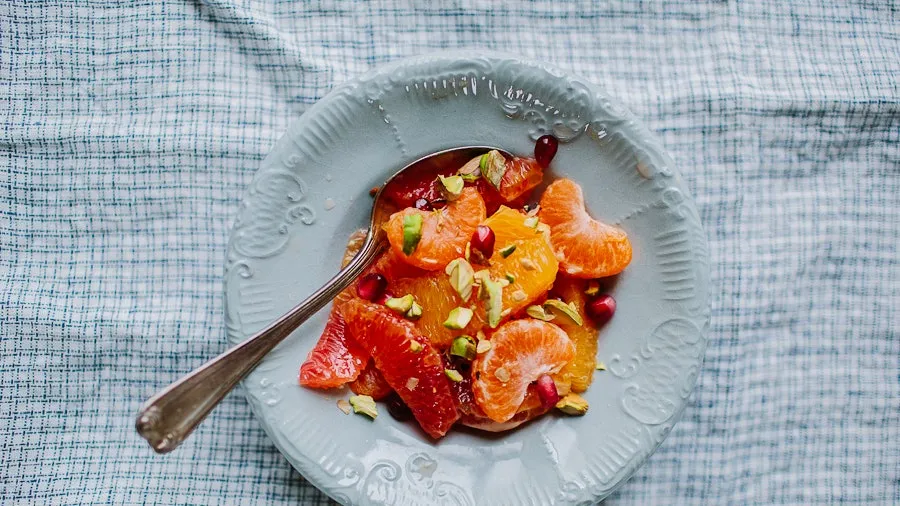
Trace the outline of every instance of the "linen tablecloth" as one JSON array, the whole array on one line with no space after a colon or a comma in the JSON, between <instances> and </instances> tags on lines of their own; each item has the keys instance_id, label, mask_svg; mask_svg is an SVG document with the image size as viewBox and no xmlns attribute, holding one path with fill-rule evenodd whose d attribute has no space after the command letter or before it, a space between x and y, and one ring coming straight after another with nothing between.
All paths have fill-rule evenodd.
<instances>
[{"instance_id":1,"label":"linen tablecloth","mask_svg":"<svg viewBox=\"0 0 900 506\"><path fill-rule=\"evenodd\" d=\"M611 504L900 504L900 18L900 5L890 1L474 2L205 0L197 1L3 0L0 4L0 504L326 504L330 501L294 471L261 431L240 394L230 396L181 448L168 456L156 456L133 430L134 413L147 395L224 349L222 278L226 239L243 190L267 151L295 118L336 84L397 57L451 47L492 48L547 61L604 85L662 137L692 190L708 235L712 265L712 318L706 362L682 420L647 465L607 501Z\"/></svg>"}]
</instances>

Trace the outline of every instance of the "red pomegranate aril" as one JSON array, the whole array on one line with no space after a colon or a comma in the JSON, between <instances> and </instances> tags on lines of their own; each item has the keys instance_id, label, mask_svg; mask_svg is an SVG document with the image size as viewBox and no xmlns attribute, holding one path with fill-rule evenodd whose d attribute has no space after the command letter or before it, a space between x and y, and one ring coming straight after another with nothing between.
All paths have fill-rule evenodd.
<instances>
[{"instance_id":1,"label":"red pomegranate aril","mask_svg":"<svg viewBox=\"0 0 900 506\"><path fill-rule=\"evenodd\" d=\"M535 146L535 159L542 168L547 168L556 154L558 149L558 141L553 135L544 135L537 139Z\"/></svg>"},{"instance_id":2,"label":"red pomegranate aril","mask_svg":"<svg viewBox=\"0 0 900 506\"><path fill-rule=\"evenodd\" d=\"M598 325L602 325L608 322L613 316L616 310L616 302L614 298L607 294L603 294L590 301L587 305L586 310L588 316L592 318Z\"/></svg>"},{"instance_id":3,"label":"red pomegranate aril","mask_svg":"<svg viewBox=\"0 0 900 506\"><path fill-rule=\"evenodd\" d=\"M432 210L432 208L427 199L423 198L419 198L414 202L414 206L416 209L423 210Z\"/></svg>"},{"instance_id":4,"label":"red pomegranate aril","mask_svg":"<svg viewBox=\"0 0 900 506\"><path fill-rule=\"evenodd\" d=\"M489 259L493 254L495 243L495 233L490 227L483 225L478 225L471 239L471 248L479 252L485 259Z\"/></svg>"},{"instance_id":5,"label":"red pomegranate aril","mask_svg":"<svg viewBox=\"0 0 900 506\"><path fill-rule=\"evenodd\" d=\"M361 278L357 284L357 294L364 299L372 302L376 302L384 296L387 286L387 280L383 275L375 273L370 273Z\"/></svg>"},{"instance_id":6,"label":"red pomegranate aril","mask_svg":"<svg viewBox=\"0 0 900 506\"><path fill-rule=\"evenodd\" d=\"M543 409L548 410L555 406L559 399L558 391L554 381L551 376L544 374L538 378L536 385L536 389L542 405Z\"/></svg>"}]
</instances>

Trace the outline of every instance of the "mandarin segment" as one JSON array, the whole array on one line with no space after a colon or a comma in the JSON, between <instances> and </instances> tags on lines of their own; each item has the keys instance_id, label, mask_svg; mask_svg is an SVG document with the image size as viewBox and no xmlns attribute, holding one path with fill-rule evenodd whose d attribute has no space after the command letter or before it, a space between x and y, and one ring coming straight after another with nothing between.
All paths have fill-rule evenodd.
<instances>
[{"instance_id":1,"label":"mandarin segment","mask_svg":"<svg viewBox=\"0 0 900 506\"><path fill-rule=\"evenodd\" d=\"M605 224L590 217L585 208L581 186L569 179L560 179L551 184L546 190L540 202L540 219L550 226L550 239L562 270L572 276L585 279L598 278L618 274L630 263L632 256L632 248L626 233L620 228Z\"/></svg>"},{"instance_id":2,"label":"mandarin segment","mask_svg":"<svg viewBox=\"0 0 900 506\"><path fill-rule=\"evenodd\" d=\"M398 279L393 282L392 288L396 293L411 294L422 307L422 316L414 323L419 332L428 338L434 346L441 350L446 349L452 342L455 336L465 332L446 328L443 324L450 312L455 308L463 305L463 301L449 283L449 276L442 271L434 271L422 276Z\"/></svg>"},{"instance_id":3,"label":"mandarin segment","mask_svg":"<svg viewBox=\"0 0 900 506\"><path fill-rule=\"evenodd\" d=\"M407 208L393 214L384 227L393 252L409 264L416 267L427 270L443 269L450 261L463 255L467 243L478 224L485 220L486 213L484 201L475 188L465 188L458 198L442 209L434 211L427 211L411 208ZM404 223L409 224L411 217L421 216L421 236L412 251L408 254L404 253L404 242L409 247L409 241L405 241L404 232Z\"/></svg>"},{"instance_id":4,"label":"mandarin segment","mask_svg":"<svg viewBox=\"0 0 900 506\"><path fill-rule=\"evenodd\" d=\"M491 420L502 423L512 419L525 399L529 385L545 374L555 374L575 356L574 346L564 331L554 324L531 319L509 321L496 330L491 337L492 348L476 358L472 365L475 376L472 389L476 403Z\"/></svg>"}]
</instances>

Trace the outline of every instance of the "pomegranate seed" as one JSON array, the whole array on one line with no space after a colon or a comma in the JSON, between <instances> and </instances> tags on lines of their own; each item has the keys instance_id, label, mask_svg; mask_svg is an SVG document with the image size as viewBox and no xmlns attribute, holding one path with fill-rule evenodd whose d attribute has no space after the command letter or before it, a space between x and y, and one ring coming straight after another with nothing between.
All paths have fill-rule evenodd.
<instances>
[{"instance_id":1,"label":"pomegranate seed","mask_svg":"<svg viewBox=\"0 0 900 506\"><path fill-rule=\"evenodd\" d=\"M607 294L603 294L592 300L588 304L586 308L587 313L598 325L602 325L608 322L614 315L616 308L616 302L614 298Z\"/></svg>"},{"instance_id":2,"label":"pomegranate seed","mask_svg":"<svg viewBox=\"0 0 900 506\"><path fill-rule=\"evenodd\" d=\"M388 398L387 403L388 411L392 417L401 422L411 420L413 417L410 409L395 392Z\"/></svg>"},{"instance_id":3,"label":"pomegranate seed","mask_svg":"<svg viewBox=\"0 0 900 506\"><path fill-rule=\"evenodd\" d=\"M423 210L432 210L431 206L427 200L423 198L420 198L415 201L414 205L416 209Z\"/></svg>"},{"instance_id":4,"label":"pomegranate seed","mask_svg":"<svg viewBox=\"0 0 900 506\"><path fill-rule=\"evenodd\" d=\"M483 225L478 225L471 239L471 248L481 254L485 259L489 259L493 254L495 242L495 233L490 227Z\"/></svg>"},{"instance_id":5,"label":"pomegranate seed","mask_svg":"<svg viewBox=\"0 0 900 506\"><path fill-rule=\"evenodd\" d=\"M374 302L380 299L384 296L387 286L387 280L383 275L375 273L370 273L361 278L357 284L357 293L362 298Z\"/></svg>"},{"instance_id":6,"label":"pomegranate seed","mask_svg":"<svg viewBox=\"0 0 900 506\"><path fill-rule=\"evenodd\" d=\"M539 165L544 168L547 168L556 154L558 149L558 141L553 135L544 135L537 139L535 146L535 158Z\"/></svg>"},{"instance_id":7,"label":"pomegranate seed","mask_svg":"<svg viewBox=\"0 0 900 506\"><path fill-rule=\"evenodd\" d=\"M542 408L546 410L550 409L555 406L559 399L557 388L554 381L550 376L545 374L539 377L536 384L538 394L541 401Z\"/></svg>"}]
</instances>

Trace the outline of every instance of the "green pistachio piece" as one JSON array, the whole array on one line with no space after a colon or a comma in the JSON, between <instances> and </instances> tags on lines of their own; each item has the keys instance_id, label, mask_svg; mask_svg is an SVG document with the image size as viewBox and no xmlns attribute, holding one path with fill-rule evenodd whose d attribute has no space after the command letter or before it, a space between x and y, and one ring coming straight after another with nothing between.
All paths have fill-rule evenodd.
<instances>
[{"instance_id":1,"label":"green pistachio piece","mask_svg":"<svg viewBox=\"0 0 900 506\"><path fill-rule=\"evenodd\" d=\"M484 339L480 339L476 347L476 353L481 354L485 353L492 348L492 344L490 340Z\"/></svg>"},{"instance_id":2,"label":"green pistachio piece","mask_svg":"<svg viewBox=\"0 0 900 506\"><path fill-rule=\"evenodd\" d=\"M473 182L480 178L480 162L483 156L479 156L472 159L464 165L457 171L457 175L463 178L464 181L469 182Z\"/></svg>"},{"instance_id":3,"label":"green pistachio piece","mask_svg":"<svg viewBox=\"0 0 900 506\"><path fill-rule=\"evenodd\" d=\"M511 244L501 249L500 248L499 252L502 257L505 258L509 257L516 249L516 245L515 244Z\"/></svg>"},{"instance_id":4,"label":"green pistachio piece","mask_svg":"<svg viewBox=\"0 0 900 506\"><path fill-rule=\"evenodd\" d=\"M416 320L422 316L423 312L423 308L416 302L414 300L410 308L406 313L406 317L411 320Z\"/></svg>"},{"instance_id":5,"label":"green pistachio piece","mask_svg":"<svg viewBox=\"0 0 900 506\"><path fill-rule=\"evenodd\" d=\"M396 312L403 314L407 313L412 307L415 302L413 295L408 294L398 298L390 297L385 302L385 306L386 306Z\"/></svg>"},{"instance_id":6,"label":"green pistachio piece","mask_svg":"<svg viewBox=\"0 0 900 506\"><path fill-rule=\"evenodd\" d=\"M527 217L524 221L524 225L527 227L531 228L535 228L538 226L539 220L536 216L530 216L532 217Z\"/></svg>"},{"instance_id":7,"label":"green pistachio piece","mask_svg":"<svg viewBox=\"0 0 900 506\"><path fill-rule=\"evenodd\" d=\"M456 338L455 338L450 347L450 355L460 357L467 360L474 360L476 353L476 345L475 340L471 337L466 335L462 335Z\"/></svg>"},{"instance_id":8,"label":"green pistachio piece","mask_svg":"<svg viewBox=\"0 0 900 506\"><path fill-rule=\"evenodd\" d=\"M482 156L479 164L482 176L496 189L499 189L502 178L506 170L506 161L502 154L495 150L492 150Z\"/></svg>"},{"instance_id":9,"label":"green pistachio piece","mask_svg":"<svg viewBox=\"0 0 900 506\"><path fill-rule=\"evenodd\" d=\"M555 317L553 314L549 313L545 310L543 306L537 305L531 305L526 308L526 314L534 318L544 321L552 321Z\"/></svg>"},{"instance_id":10,"label":"green pistachio piece","mask_svg":"<svg viewBox=\"0 0 900 506\"><path fill-rule=\"evenodd\" d=\"M417 213L404 215L403 222L403 241L402 250L404 254L408 256L414 252L421 238L422 232L423 218L421 214Z\"/></svg>"},{"instance_id":11,"label":"green pistachio piece","mask_svg":"<svg viewBox=\"0 0 900 506\"><path fill-rule=\"evenodd\" d=\"M584 291L585 294L589 296L594 296L598 294L600 289L599 284L596 280L589 280L586 288Z\"/></svg>"},{"instance_id":12,"label":"green pistachio piece","mask_svg":"<svg viewBox=\"0 0 900 506\"><path fill-rule=\"evenodd\" d=\"M443 322L444 327L451 329L457 330L465 328L473 317L473 312L471 309L463 307L457 307L450 312L445 322Z\"/></svg>"},{"instance_id":13,"label":"green pistachio piece","mask_svg":"<svg viewBox=\"0 0 900 506\"><path fill-rule=\"evenodd\" d=\"M583 325L583 319L573 304L567 304L561 301L554 299L548 299L543 306L545 310L548 310L557 316L563 316L576 325L580 326Z\"/></svg>"},{"instance_id":14,"label":"green pistachio piece","mask_svg":"<svg viewBox=\"0 0 900 506\"><path fill-rule=\"evenodd\" d=\"M483 289L481 295L483 298L489 326L493 329L497 327L502 317L502 287L499 282L494 281L489 277L485 277L482 282Z\"/></svg>"},{"instance_id":15,"label":"green pistachio piece","mask_svg":"<svg viewBox=\"0 0 900 506\"><path fill-rule=\"evenodd\" d=\"M417 353L421 352L424 348L422 344L417 341L411 339L409 347L411 352Z\"/></svg>"},{"instance_id":16,"label":"green pistachio piece","mask_svg":"<svg viewBox=\"0 0 900 506\"><path fill-rule=\"evenodd\" d=\"M603 371L607 370L605 363L601 361L598 361L596 364L596 370Z\"/></svg>"},{"instance_id":17,"label":"green pistachio piece","mask_svg":"<svg viewBox=\"0 0 900 506\"><path fill-rule=\"evenodd\" d=\"M556 403L556 408L566 414L574 416L580 416L585 414L588 410L588 402L583 398L577 394L573 393L569 393Z\"/></svg>"},{"instance_id":18,"label":"green pistachio piece","mask_svg":"<svg viewBox=\"0 0 900 506\"><path fill-rule=\"evenodd\" d=\"M355 413L365 415L374 420L378 416L377 407L373 398L367 395L354 395L349 398L349 402Z\"/></svg>"},{"instance_id":19,"label":"green pistachio piece","mask_svg":"<svg viewBox=\"0 0 900 506\"><path fill-rule=\"evenodd\" d=\"M459 382L463 381L463 377L462 376L457 370L451 369L445 369L445 374L448 378L449 379L454 382Z\"/></svg>"},{"instance_id":20,"label":"green pistachio piece","mask_svg":"<svg viewBox=\"0 0 900 506\"><path fill-rule=\"evenodd\" d=\"M511 283L515 283L516 279L514 275L510 273L506 273L505 275L505 279Z\"/></svg>"},{"instance_id":21,"label":"green pistachio piece","mask_svg":"<svg viewBox=\"0 0 900 506\"><path fill-rule=\"evenodd\" d=\"M449 263L445 271L449 274L451 287L459 294L463 301L467 301L471 296L475 278L475 273L470 263L464 259L457 259Z\"/></svg>"},{"instance_id":22,"label":"green pistachio piece","mask_svg":"<svg viewBox=\"0 0 900 506\"><path fill-rule=\"evenodd\" d=\"M441 190L444 197L451 201L457 199L460 195L464 186L464 179L460 176L448 176L450 177L439 176L439 180L441 184Z\"/></svg>"}]
</instances>

